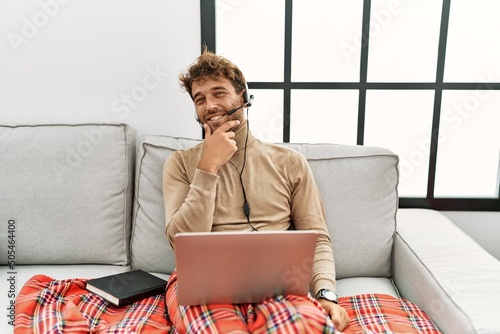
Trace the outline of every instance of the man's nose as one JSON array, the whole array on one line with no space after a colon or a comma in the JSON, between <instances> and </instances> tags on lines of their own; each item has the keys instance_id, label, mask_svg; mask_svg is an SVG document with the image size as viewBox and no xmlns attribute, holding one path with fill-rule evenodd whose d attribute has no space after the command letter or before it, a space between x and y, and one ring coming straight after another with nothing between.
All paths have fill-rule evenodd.
<instances>
[{"instance_id":1,"label":"man's nose","mask_svg":"<svg viewBox=\"0 0 500 334\"><path fill-rule=\"evenodd\" d=\"M217 106L215 102L215 99L208 97L206 99L206 110L212 110L216 108Z\"/></svg>"}]
</instances>

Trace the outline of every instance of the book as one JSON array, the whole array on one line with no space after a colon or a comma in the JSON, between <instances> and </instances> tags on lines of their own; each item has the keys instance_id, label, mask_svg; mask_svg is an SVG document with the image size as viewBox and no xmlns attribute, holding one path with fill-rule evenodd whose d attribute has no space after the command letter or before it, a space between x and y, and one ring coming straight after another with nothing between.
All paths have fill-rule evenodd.
<instances>
[{"instance_id":1,"label":"book","mask_svg":"<svg viewBox=\"0 0 500 334\"><path fill-rule=\"evenodd\" d=\"M167 281L142 270L133 270L131 271L102 277L88 280L85 286L87 290L100 296L116 306L123 306L145 298L159 294L164 293Z\"/></svg>"}]
</instances>

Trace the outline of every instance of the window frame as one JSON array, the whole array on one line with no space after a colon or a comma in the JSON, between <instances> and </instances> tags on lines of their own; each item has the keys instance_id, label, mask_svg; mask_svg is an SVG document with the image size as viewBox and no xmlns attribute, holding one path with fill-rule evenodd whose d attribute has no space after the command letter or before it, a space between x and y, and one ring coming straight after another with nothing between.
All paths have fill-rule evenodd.
<instances>
[{"instance_id":1,"label":"window frame","mask_svg":"<svg viewBox=\"0 0 500 334\"><path fill-rule=\"evenodd\" d=\"M444 90L500 90L500 83L488 83L487 87L481 82L444 82L444 71L451 0L443 0L440 26L436 78L435 82L424 83L420 82L367 82L371 0L363 0L362 33L360 64L360 82L292 82L291 77L292 32L293 0L285 0L284 70L284 82L247 82L250 89L278 89L283 90L283 142L290 142L290 127L291 93L292 89L333 89L337 90L348 89L359 90L357 136L357 145L364 145L366 94L367 90L431 90L435 91L434 100L427 191L426 197L399 197L399 208L423 208L439 210L466 211L500 211L500 194L495 198L434 198L434 192L438 151L438 144L442 97ZM216 52L216 0L200 0L201 20L201 46L207 45L208 49Z\"/></svg>"}]
</instances>

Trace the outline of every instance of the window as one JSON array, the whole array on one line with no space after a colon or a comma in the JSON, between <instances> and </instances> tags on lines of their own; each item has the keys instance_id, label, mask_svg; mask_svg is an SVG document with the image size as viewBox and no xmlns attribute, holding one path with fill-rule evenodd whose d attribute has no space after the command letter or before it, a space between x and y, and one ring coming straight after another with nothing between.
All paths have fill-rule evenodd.
<instances>
[{"instance_id":1,"label":"window","mask_svg":"<svg viewBox=\"0 0 500 334\"><path fill-rule=\"evenodd\" d=\"M400 160L399 164L400 178L397 192L402 196L425 197L427 192L430 143L431 143L432 113L434 98L434 91L430 90L368 90L366 94L365 130L364 145L386 147L399 154Z\"/></svg>"},{"instance_id":2,"label":"window","mask_svg":"<svg viewBox=\"0 0 500 334\"><path fill-rule=\"evenodd\" d=\"M201 0L202 41L211 49L231 59L243 70L255 99L250 120L253 132L258 137L270 142L326 142L356 145L382 146L393 150L400 158L400 206L433 208L440 210L483 210L500 211L500 45L497 35L500 30L500 21L495 18L500 9L500 2L495 0L296 0Z\"/></svg>"}]
</instances>

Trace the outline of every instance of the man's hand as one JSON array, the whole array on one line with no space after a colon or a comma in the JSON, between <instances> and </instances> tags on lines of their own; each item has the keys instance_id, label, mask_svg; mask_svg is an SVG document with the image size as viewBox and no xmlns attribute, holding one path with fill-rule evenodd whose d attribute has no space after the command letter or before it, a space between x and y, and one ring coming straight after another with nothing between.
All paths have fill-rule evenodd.
<instances>
[{"instance_id":1,"label":"man's hand","mask_svg":"<svg viewBox=\"0 0 500 334\"><path fill-rule=\"evenodd\" d=\"M319 299L320 304L321 304L334 323L336 329L340 331L344 330L349 324L350 320L346 310L337 304L333 302L329 301L325 299Z\"/></svg>"},{"instance_id":2,"label":"man's hand","mask_svg":"<svg viewBox=\"0 0 500 334\"><path fill-rule=\"evenodd\" d=\"M234 154L237 150L236 142L234 139L236 133L230 130L240 124L240 120L232 120L223 124L212 133L212 130L208 124L203 124L205 132L205 137L203 145L203 152L198 167L200 169L210 173L217 174L217 172Z\"/></svg>"}]
</instances>

